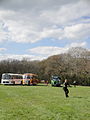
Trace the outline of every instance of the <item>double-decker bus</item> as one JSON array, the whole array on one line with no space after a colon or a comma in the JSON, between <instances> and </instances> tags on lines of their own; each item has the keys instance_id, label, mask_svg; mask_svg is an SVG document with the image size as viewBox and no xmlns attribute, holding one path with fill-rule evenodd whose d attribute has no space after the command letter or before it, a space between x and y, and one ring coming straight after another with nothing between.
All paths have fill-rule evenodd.
<instances>
[{"instance_id":1,"label":"double-decker bus","mask_svg":"<svg viewBox=\"0 0 90 120\"><path fill-rule=\"evenodd\" d=\"M37 85L38 83L38 78L36 77L39 77L35 74L30 73L20 74L9 73L6 73L2 74L1 84L15 84L28 85Z\"/></svg>"},{"instance_id":2,"label":"double-decker bus","mask_svg":"<svg viewBox=\"0 0 90 120\"><path fill-rule=\"evenodd\" d=\"M22 84L23 82L23 75L21 74L7 73L3 73L5 74L2 74L1 84Z\"/></svg>"},{"instance_id":3,"label":"double-decker bus","mask_svg":"<svg viewBox=\"0 0 90 120\"><path fill-rule=\"evenodd\" d=\"M38 80L38 75L30 73L26 73L24 74L23 75L23 84L32 85L37 85L39 81Z\"/></svg>"}]
</instances>

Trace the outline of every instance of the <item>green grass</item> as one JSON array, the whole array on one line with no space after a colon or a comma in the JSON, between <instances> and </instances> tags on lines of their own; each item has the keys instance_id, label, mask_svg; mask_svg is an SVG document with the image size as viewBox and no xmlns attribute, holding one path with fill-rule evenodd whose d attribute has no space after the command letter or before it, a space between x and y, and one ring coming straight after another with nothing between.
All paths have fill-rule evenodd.
<instances>
[{"instance_id":1,"label":"green grass","mask_svg":"<svg viewBox=\"0 0 90 120\"><path fill-rule=\"evenodd\" d=\"M90 87L75 87L77 88L71 87L69 89L70 93L69 94L70 97L69 98L65 98L64 92L62 88L63 87L51 87L50 85L48 86L5 86L1 85L0 88L0 120L90 120Z\"/></svg>"}]
</instances>

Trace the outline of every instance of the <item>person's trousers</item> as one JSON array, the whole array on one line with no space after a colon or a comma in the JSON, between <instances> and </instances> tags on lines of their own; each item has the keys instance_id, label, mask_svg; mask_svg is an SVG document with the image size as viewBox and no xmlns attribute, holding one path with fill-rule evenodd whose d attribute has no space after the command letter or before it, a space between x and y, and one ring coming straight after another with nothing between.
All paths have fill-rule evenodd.
<instances>
[{"instance_id":1,"label":"person's trousers","mask_svg":"<svg viewBox=\"0 0 90 120\"><path fill-rule=\"evenodd\" d=\"M63 88L65 93L65 96L68 97L70 96L68 96L69 90L67 88Z\"/></svg>"}]
</instances>

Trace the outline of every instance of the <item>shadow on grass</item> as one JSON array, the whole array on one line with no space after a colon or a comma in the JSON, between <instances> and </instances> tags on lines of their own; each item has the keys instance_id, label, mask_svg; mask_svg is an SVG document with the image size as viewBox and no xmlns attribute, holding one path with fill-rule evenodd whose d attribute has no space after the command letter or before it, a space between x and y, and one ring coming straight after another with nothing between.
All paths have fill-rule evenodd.
<instances>
[{"instance_id":1,"label":"shadow on grass","mask_svg":"<svg viewBox=\"0 0 90 120\"><path fill-rule=\"evenodd\" d=\"M73 96L73 98L83 98L85 97L77 96Z\"/></svg>"}]
</instances>

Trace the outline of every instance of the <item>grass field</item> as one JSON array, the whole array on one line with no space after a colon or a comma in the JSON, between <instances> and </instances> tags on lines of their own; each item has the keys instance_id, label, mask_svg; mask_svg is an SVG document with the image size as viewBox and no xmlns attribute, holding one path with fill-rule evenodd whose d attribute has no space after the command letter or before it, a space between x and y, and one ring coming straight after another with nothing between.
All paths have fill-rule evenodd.
<instances>
[{"instance_id":1,"label":"grass field","mask_svg":"<svg viewBox=\"0 0 90 120\"><path fill-rule=\"evenodd\" d=\"M64 93L62 87L51 87L50 85L48 86L6 86L0 85L0 120L90 120L90 87L75 87L77 88L71 87L69 89L70 91L69 96L70 96L69 98L65 98Z\"/></svg>"}]
</instances>

